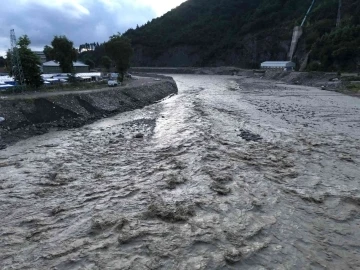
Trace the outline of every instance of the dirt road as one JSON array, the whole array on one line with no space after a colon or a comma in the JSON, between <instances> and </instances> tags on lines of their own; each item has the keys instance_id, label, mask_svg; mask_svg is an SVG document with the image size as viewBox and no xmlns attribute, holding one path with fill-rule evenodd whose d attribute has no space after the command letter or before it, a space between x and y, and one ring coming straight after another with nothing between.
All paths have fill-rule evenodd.
<instances>
[{"instance_id":1,"label":"dirt road","mask_svg":"<svg viewBox=\"0 0 360 270\"><path fill-rule=\"evenodd\" d=\"M360 269L360 99L308 87L287 85L253 78L224 76L174 75L179 88L179 94L149 107L115 116L78 129L50 133L23 141L0 152L0 269Z\"/></svg>"},{"instance_id":2,"label":"dirt road","mask_svg":"<svg viewBox=\"0 0 360 270\"><path fill-rule=\"evenodd\" d=\"M87 90L84 89L80 90L76 90L76 88L72 89L62 90L61 85L59 86L59 90L51 92L30 92L26 93L26 92L18 94L1 94L0 99L7 100L13 100L31 98L43 98L62 95L75 94L93 93L107 91L111 88L105 84L101 86L103 88L98 88ZM125 89L132 88L141 86L146 85L150 86L151 85L156 84L160 81L155 81L154 78L134 77L134 79L125 80L124 85L115 87L113 88L122 90ZM162 78L162 80L166 80L166 78Z\"/></svg>"}]
</instances>

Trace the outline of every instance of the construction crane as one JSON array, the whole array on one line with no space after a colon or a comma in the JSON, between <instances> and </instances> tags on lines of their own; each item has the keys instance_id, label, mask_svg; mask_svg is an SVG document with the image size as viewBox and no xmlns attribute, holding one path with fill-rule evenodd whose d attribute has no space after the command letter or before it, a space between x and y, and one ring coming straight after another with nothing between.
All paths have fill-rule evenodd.
<instances>
[{"instance_id":1,"label":"construction crane","mask_svg":"<svg viewBox=\"0 0 360 270\"><path fill-rule=\"evenodd\" d=\"M297 44L298 42L303 33L303 29L302 28L306 21L306 20L312 9L316 0L313 0L302 22L300 26L295 26L293 31L293 35L290 48L288 55L288 58L291 62L297 46Z\"/></svg>"},{"instance_id":2,"label":"construction crane","mask_svg":"<svg viewBox=\"0 0 360 270\"><path fill-rule=\"evenodd\" d=\"M309 8L301 24L301 26L302 28L305 23L307 18L307 17L311 11L313 6L315 2L315 0L313 0L310 7Z\"/></svg>"},{"instance_id":3,"label":"construction crane","mask_svg":"<svg viewBox=\"0 0 360 270\"><path fill-rule=\"evenodd\" d=\"M339 0L338 13L337 18L336 27L339 27L341 23L341 14L342 2L343 1Z\"/></svg>"},{"instance_id":4,"label":"construction crane","mask_svg":"<svg viewBox=\"0 0 360 270\"><path fill-rule=\"evenodd\" d=\"M25 85L25 82L24 75L18 50L16 37L15 34L15 30L13 29L11 30L10 30L11 50L11 55L12 73L14 78L18 83L20 85Z\"/></svg>"}]
</instances>

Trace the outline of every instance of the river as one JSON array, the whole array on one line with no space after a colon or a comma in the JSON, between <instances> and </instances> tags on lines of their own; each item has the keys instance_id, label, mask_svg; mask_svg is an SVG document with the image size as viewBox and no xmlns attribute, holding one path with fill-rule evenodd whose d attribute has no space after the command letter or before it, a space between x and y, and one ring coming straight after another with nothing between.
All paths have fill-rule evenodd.
<instances>
[{"instance_id":1,"label":"river","mask_svg":"<svg viewBox=\"0 0 360 270\"><path fill-rule=\"evenodd\" d=\"M0 152L0 269L247 269L360 269L360 99L309 87L288 85L279 82L236 76L174 75L180 93L143 109L120 114L77 129L54 131L22 141Z\"/></svg>"}]
</instances>

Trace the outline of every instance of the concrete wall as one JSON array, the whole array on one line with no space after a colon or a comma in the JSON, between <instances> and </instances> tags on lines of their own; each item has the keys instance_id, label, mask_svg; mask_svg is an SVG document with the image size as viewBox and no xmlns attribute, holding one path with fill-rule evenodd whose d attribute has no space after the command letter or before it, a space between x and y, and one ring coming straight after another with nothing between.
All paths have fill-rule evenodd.
<instances>
[{"instance_id":1,"label":"concrete wall","mask_svg":"<svg viewBox=\"0 0 360 270\"><path fill-rule=\"evenodd\" d=\"M135 87L105 89L102 91L97 91L81 92L57 95L53 95L45 97L36 97L32 96L6 100L0 98L0 110L1 114L6 120L0 124L0 145L14 142L32 135L44 133L50 128L69 128L78 127L104 117L115 114L144 107L160 100L172 94L176 94L178 90L175 82L171 78L160 82L156 82Z\"/></svg>"}]
</instances>

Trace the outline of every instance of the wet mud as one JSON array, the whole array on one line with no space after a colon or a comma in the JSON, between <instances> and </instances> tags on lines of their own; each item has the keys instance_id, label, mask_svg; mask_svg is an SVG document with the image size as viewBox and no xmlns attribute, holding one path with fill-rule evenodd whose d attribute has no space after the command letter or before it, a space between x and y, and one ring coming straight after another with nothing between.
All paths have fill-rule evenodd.
<instances>
[{"instance_id":1,"label":"wet mud","mask_svg":"<svg viewBox=\"0 0 360 270\"><path fill-rule=\"evenodd\" d=\"M0 151L0 269L360 269L360 99L302 86L295 86L251 78L226 76L173 75L179 89L179 94L139 110L122 113L80 128L52 132L25 140Z\"/></svg>"}]
</instances>

